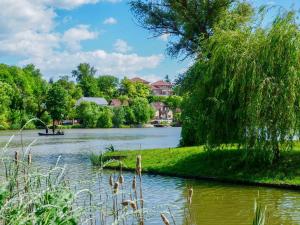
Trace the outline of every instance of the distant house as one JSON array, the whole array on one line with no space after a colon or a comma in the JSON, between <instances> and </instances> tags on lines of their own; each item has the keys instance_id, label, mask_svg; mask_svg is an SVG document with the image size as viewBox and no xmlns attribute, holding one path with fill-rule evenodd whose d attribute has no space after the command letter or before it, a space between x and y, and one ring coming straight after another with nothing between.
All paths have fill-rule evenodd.
<instances>
[{"instance_id":1,"label":"distant house","mask_svg":"<svg viewBox=\"0 0 300 225\"><path fill-rule=\"evenodd\" d=\"M123 102L119 99L112 99L109 105L113 107L128 106L129 104L127 100L124 100Z\"/></svg>"},{"instance_id":2,"label":"distant house","mask_svg":"<svg viewBox=\"0 0 300 225\"><path fill-rule=\"evenodd\" d=\"M172 89L173 85L171 83L163 81L164 80L160 80L160 81L155 82L151 84L151 88L154 95L159 96L169 96L173 94L173 90Z\"/></svg>"},{"instance_id":3,"label":"distant house","mask_svg":"<svg viewBox=\"0 0 300 225\"><path fill-rule=\"evenodd\" d=\"M76 103L75 106L79 106L82 102L92 102L100 106L108 106L108 101L107 103L106 99L99 97L84 97L80 98Z\"/></svg>"},{"instance_id":4,"label":"distant house","mask_svg":"<svg viewBox=\"0 0 300 225\"><path fill-rule=\"evenodd\" d=\"M167 104L160 102L154 102L150 104L152 105L151 106L155 109L155 115L154 119L158 120L165 119L173 119L173 114L172 110L170 110L168 106L165 105Z\"/></svg>"},{"instance_id":5,"label":"distant house","mask_svg":"<svg viewBox=\"0 0 300 225\"><path fill-rule=\"evenodd\" d=\"M138 82L148 85L151 83L143 79L138 77L135 77L129 80L133 82Z\"/></svg>"}]
</instances>

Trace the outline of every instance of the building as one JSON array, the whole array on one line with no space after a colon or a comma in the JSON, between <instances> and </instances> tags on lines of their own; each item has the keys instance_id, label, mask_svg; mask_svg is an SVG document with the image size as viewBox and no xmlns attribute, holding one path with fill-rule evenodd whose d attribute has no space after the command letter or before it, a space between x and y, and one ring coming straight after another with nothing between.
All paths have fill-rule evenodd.
<instances>
[{"instance_id":1,"label":"building","mask_svg":"<svg viewBox=\"0 0 300 225\"><path fill-rule=\"evenodd\" d=\"M119 99L112 99L109 105L113 107L115 107L128 106L129 104L127 100L124 100L123 102Z\"/></svg>"},{"instance_id":2,"label":"building","mask_svg":"<svg viewBox=\"0 0 300 225\"><path fill-rule=\"evenodd\" d=\"M99 97L84 97L80 98L76 103L75 106L79 106L82 102L92 102L100 106L108 106L108 101L107 103L106 99Z\"/></svg>"},{"instance_id":3,"label":"building","mask_svg":"<svg viewBox=\"0 0 300 225\"><path fill-rule=\"evenodd\" d=\"M165 103L159 102L155 102L151 103L151 105L155 110L155 115L154 119L157 120L172 120L173 118L173 114L172 110L170 110L168 106L165 105Z\"/></svg>"},{"instance_id":4,"label":"building","mask_svg":"<svg viewBox=\"0 0 300 225\"><path fill-rule=\"evenodd\" d=\"M159 80L161 81L157 81L151 84L151 88L154 95L159 96L169 96L173 94L173 89L172 91L173 85L171 83L163 81L164 80Z\"/></svg>"}]
</instances>

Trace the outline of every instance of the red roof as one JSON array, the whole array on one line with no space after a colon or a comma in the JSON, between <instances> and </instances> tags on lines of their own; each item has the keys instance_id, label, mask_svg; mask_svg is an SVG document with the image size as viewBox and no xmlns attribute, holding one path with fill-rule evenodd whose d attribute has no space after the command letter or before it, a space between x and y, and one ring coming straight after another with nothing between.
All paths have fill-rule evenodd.
<instances>
[{"instance_id":1,"label":"red roof","mask_svg":"<svg viewBox=\"0 0 300 225\"><path fill-rule=\"evenodd\" d=\"M173 86L171 83L163 81L164 80L160 80L158 81L157 81L151 84L151 85L156 86Z\"/></svg>"},{"instance_id":2,"label":"red roof","mask_svg":"<svg viewBox=\"0 0 300 225\"><path fill-rule=\"evenodd\" d=\"M143 79L138 77L133 77L135 78L129 79L133 82L140 82L146 84L147 84L151 83Z\"/></svg>"}]
</instances>

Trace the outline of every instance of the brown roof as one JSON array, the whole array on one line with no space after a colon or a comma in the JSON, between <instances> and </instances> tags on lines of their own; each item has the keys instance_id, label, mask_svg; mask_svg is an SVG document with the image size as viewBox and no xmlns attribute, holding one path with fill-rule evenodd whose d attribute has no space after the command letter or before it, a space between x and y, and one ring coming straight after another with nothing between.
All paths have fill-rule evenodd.
<instances>
[{"instance_id":1,"label":"brown roof","mask_svg":"<svg viewBox=\"0 0 300 225\"><path fill-rule=\"evenodd\" d=\"M146 84L147 84L151 83L143 79L138 77L133 77L135 78L129 79L133 82L140 82Z\"/></svg>"},{"instance_id":2,"label":"brown roof","mask_svg":"<svg viewBox=\"0 0 300 225\"><path fill-rule=\"evenodd\" d=\"M173 86L171 83L163 81L164 80L161 80L157 81L151 84L153 86Z\"/></svg>"},{"instance_id":3,"label":"brown roof","mask_svg":"<svg viewBox=\"0 0 300 225\"><path fill-rule=\"evenodd\" d=\"M128 102L126 99L122 104L121 100L117 99L112 99L110 103L110 106L118 107L123 106L128 106Z\"/></svg>"}]
</instances>

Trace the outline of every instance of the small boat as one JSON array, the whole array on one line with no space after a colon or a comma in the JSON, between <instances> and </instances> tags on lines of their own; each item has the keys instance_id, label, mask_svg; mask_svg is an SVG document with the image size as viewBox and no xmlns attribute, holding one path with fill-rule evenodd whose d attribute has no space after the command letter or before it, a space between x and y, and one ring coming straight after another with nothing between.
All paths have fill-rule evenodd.
<instances>
[{"instance_id":1,"label":"small boat","mask_svg":"<svg viewBox=\"0 0 300 225\"><path fill-rule=\"evenodd\" d=\"M38 133L39 136L57 136L64 135L64 132L59 132L55 133L54 134L52 133Z\"/></svg>"}]
</instances>

